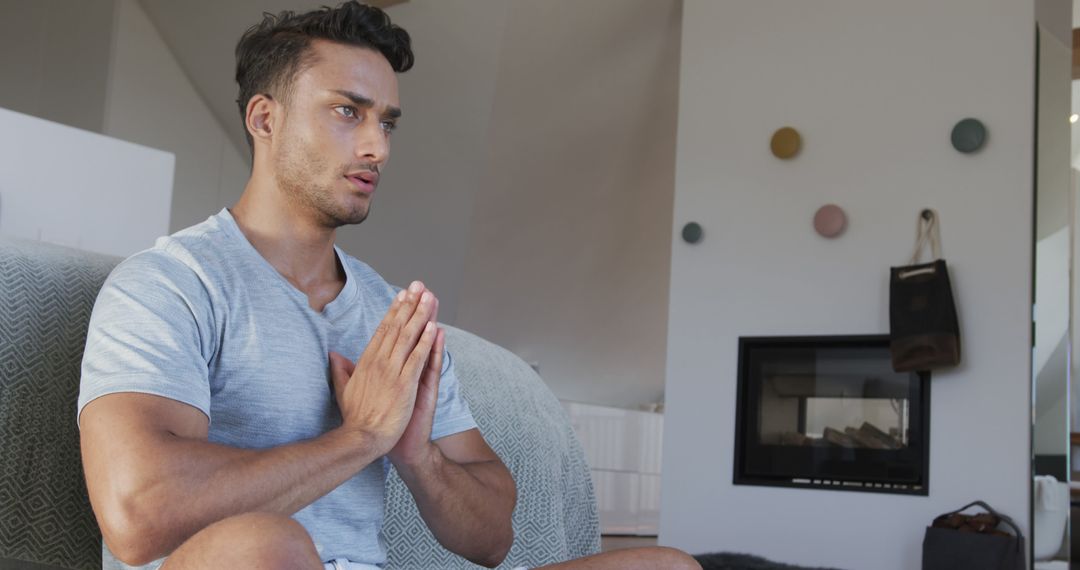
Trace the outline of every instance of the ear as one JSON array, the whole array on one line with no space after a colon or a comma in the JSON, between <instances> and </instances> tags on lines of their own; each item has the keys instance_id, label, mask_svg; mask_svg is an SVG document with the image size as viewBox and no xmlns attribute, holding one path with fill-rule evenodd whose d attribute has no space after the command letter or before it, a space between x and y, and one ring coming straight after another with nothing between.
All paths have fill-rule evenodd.
<instances>
[{"instance_id":1,"label":"ear","mask_svg":"<svg viewBox=\"0 0 1080 570\"><path fill-rule=\"evenodd\" d=\"M272 137L277 115L278 103L269 94L257 94L248 101L245 117L245 127L255 141L263 140L268 143Z\"/></svg>"}]
</instances>

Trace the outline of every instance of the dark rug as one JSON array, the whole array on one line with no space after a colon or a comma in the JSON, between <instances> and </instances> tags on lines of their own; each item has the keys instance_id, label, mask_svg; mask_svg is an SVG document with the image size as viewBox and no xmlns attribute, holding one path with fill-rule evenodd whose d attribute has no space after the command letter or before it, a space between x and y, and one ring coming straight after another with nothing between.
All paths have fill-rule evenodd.
<instances>
[{"instance_id":1,"label":"dark rug","mask_svg":"<svg viewBox=\"0 0 1080 570\"><path fill-rule=\"evenodd\" d=\"M757 556L732 553L708 553L693 555L704 570L838 570L831 568L825 568L797 566L773 562Z\"/></svg>"}]
</instances>

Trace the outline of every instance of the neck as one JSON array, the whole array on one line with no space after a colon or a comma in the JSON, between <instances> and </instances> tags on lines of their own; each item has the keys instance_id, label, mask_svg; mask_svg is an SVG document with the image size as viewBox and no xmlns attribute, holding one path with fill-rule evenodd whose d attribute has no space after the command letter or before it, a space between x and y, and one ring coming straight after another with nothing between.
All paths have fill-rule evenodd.
<instances>
[{"instance_id":1,"label":"neck","mask_svg":"<svg viewBox=\"0 0 1080 570\"><path fill-rule=\"evenodd\" d=\"M336 235L336 229L319 224L315 214L286 197L272 176L253 172L240 199L230 210L239 228L252 245L277 271L302 290L322 282L342 279L333 247Z\"/></svg>"}]
</instances>

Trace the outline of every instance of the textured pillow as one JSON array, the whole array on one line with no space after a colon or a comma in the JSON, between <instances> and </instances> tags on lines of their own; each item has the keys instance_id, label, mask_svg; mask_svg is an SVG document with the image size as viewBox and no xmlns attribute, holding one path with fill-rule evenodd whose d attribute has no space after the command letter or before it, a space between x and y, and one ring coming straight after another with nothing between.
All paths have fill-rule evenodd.
<instances>
[{"instance_id":1,"label":"textured pillow","mask_svg":"<svg viewBox=\"0 0 1080 570\"><path fill-rule=\"evenodd\" d=\"M511 471L518 488L517 505L513 515L514 543L501 568L520 566L534 567L597 553L600 548L599 520L589 468L565 410L539 377L525 362L505 349L459 329L446 327L447 343L463 393L486 440ZM396 472L392 472L387 482L386 515L383 532L388 548L387 569L416 570L466 568L481 568L443 549L420 518L415 502Z\"/></svg>"},{"instance_id":2,"label":"textured pillow","mask_svg":"<svg viewBox=\"0 0 1080 570\"><path fill-rule=\"evenodd\" d=\"M83 476L75 414L82 356L89 318L98 291L118 259L47 244L1 238L0 243L0 538L0 557L75 569L96 569L101 567L101 536L92 513Z\"/></svg>"}]
</instances>

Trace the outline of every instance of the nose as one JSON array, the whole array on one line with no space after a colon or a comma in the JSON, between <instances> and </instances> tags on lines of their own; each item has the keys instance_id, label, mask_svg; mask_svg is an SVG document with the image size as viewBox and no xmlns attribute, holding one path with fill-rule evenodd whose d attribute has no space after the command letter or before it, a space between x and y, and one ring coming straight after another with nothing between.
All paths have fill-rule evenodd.
<instances>
[{"instance_id":1,"label":"nose","mask_svg":"<svg viewBox=\"0 0 1080 570\"><path fill-rule=\"evenodd\" d=\"M357 158L366 162L371 162L381 165L385 163L389 156L389 138L382 126L381 121L374 120L366 122L358 131L355 152Z\"/></svg>"}]
</instances>

